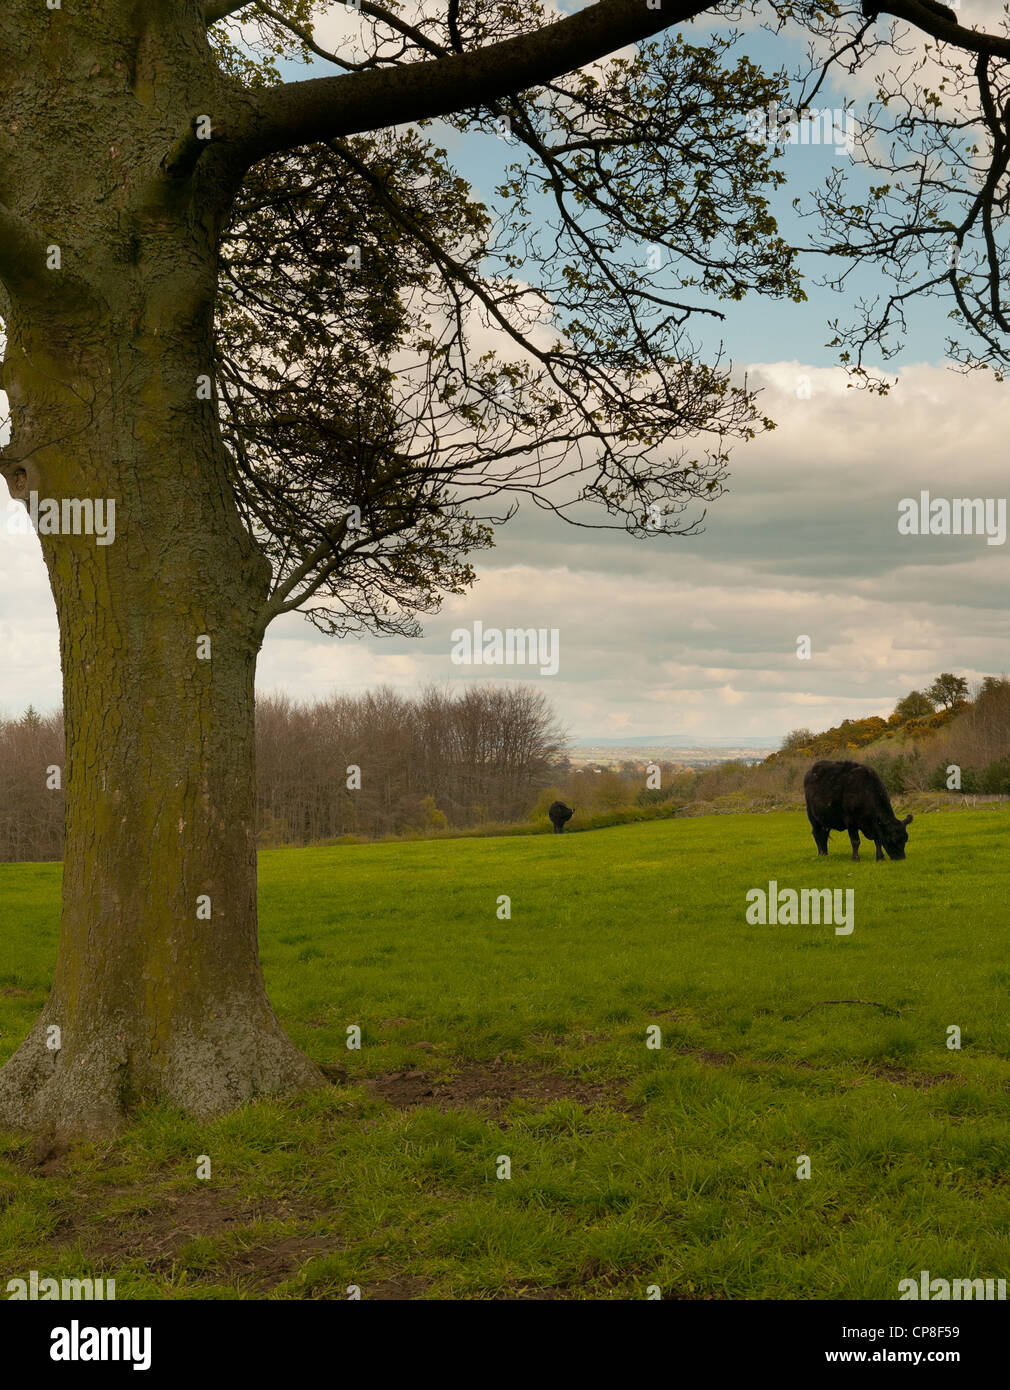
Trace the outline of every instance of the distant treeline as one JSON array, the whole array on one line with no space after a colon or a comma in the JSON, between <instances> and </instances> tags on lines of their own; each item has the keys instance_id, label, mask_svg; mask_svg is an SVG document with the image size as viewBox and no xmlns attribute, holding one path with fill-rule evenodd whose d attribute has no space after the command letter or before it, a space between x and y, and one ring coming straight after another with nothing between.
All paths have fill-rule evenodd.
<instances>
[{"instance_id":1,"label":"distant treeline","mask_svg":"<svg viewBox=\"0 0 1010 1390\"><path fill-rule=\"evenodd\" d=\"M1010 679L988 675L972 689L966 678L943 672L924 692L913 691L901 700L887 720L877 717L843 723L818 735L806 729L793 731L764 765L793 764L797 758L853 758L874 766L892 793L956 790L973 794L1010 795Z\"/></svg>"},{"instance_id":2,"label":"distant treeline","mask_svg":"<svg viewBox=\"0 0 1010 1390\"><path fill-rule=\"evenodd\" d=\"M802 779L809 764L819 757L854 758L874 766L893 795L930 794L929 804L943 804L953 793L1010 795L1010 680L989 676L972 691L966 679L945 673L924 692L911 691L888 717L848 721L819 734L799 729L786 736L782 748L757 766L733 761L699 771L676 764L629 760L616 767L572 766L559 722L545 696L527 687L476 686L454 693L432 687L411 698L386 688L362 696L337 697L304 705L281 696L261 699L257 714L259 844L264 847L416 835L551 832L546 809L557 798L576 809L568 831L657 817L765 810L802 804ZM31 708L23 717L0 722L0 860L58 860L62 853L63 795L47 785L63 767L63 730L60 716L41 717Z\"/></svg>"},{"instance_id":3,"label":"distant treeline","mask_svg":"<svg viewBox=\"0 0 1010 1390\"><path fill-rule=\"evenodd\" d=\"M528 687L471 686L458 693L432 687L411 698L386 688L361 696L342 696L305 705L280 696L260 700L257 707L257 743L260 844L305 844L351 835L372 838L409 832L523 819L564 758L565 738L546 696Z\"/></svg>"},{"instance_id":4,"label":"distant treeline","mask_svg":"<svg viewBox=\"0 0 1010 1390\"><path fill-rule=\"evenodd\" d=\"M58 860L62 858L64 802L63 792L64 734L62 715L40 716L32 707L20 719L0 720L0 861L26 861ZM48 785L58 780L58 789Z\"/></svg>"},{"instance_id":5,"label":"distant treeline","mask_svg":"<svg viewBox=\"0 0 1010 1390\"><path fill-rule=\"evenodd\" d=\"M358 697L338 697L305 705L280 696L260 699L257 710L258 811L260 844L305 844L349 836L370 838L436 829L518 821L528 817L542 790L566 768L564 737L547 698L530 688L494 685L471 687L457 693L431 688L410 699L386 688ZM62 857L64 734L60 715L41 716L31 707L22 717L0 721L0 861L53 860Z\"/></svg>"}]
</instances>

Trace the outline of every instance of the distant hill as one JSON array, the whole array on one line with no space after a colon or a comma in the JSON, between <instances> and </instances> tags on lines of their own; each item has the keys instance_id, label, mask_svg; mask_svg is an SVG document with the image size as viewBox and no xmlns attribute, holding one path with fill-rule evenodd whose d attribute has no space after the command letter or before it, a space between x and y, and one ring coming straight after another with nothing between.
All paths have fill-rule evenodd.
<instances>
[{"instance_id":1,"label":"distant hill","mask_svg":"<svg viewBox=\"0 0 1010 1390\"><path fill-rule=\"evenodd\" d=\"M1003 796L1010 793L1010 679L988 675L970 692L967 679L945 673L925 692L914 691L899 702L887 720L877 716L845 721L835 727L816 733L808 729L793 730L764 764L768 770L818 758L855 758L875 767L890 792L937 791ZM960 687L943 707L935 708L934 692L944 680Z\"/></svg>"},{"instance_id":2,"label":"distant hill","mask_svg":"<svg viewBox=\"0 0 1010 1390\"><path fill-rule=\"evenodd\" d=\"M644 760L676 764L697 769L712 768L728 762L759 763L774 751L776 744L768 740L706 740L689 741L682 737L670 736L638 737L624 740L608 738L596 740L583 739L569 745L569 756L573 765L595 764L605 766L615 766L627 761L640 762Z\"/></svg>"},{"instance_id":3,"label":"distant hill","mask_svg":"<svg viewBox=\"0 0 1010 1390\"><path fill-rule=\"evenodd\" d=\"M628 748L651 747L704 749L725 748L752 748L772 750L778 747L781 739L769 736L762 738L725 738L709 739L693 738L682 732L678 734L631 736L622 737L579 735L573 737L573 746L581 748L590 747L617 747Z\"/></svg>"}]
</instances>

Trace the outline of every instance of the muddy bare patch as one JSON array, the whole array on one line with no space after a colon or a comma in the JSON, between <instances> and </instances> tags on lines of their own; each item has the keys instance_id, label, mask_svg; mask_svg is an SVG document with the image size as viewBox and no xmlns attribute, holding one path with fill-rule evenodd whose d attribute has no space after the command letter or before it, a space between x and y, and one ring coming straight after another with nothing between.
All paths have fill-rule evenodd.
<instances>
[{"instance_id":1,"label":"muddy bare patch","mask_svg":"<svg viewBox=\"0 0 1010 1390\"><path fill-rule=\"evenodd\" d=\"M243 1205L224 1193L206 1188L184 1193L153 1191L137 1213L115 1213L97 1218L83 1215L63 1220L57 1229L60 1245L81 1244L88 1255L111 1268L130 1260L154 1267L169 1265L192 1239L235 1232L258 1221L284 1221L296 1218L305 1220L321 1214L284 1201ZM137 1196L137 1188L103 1189L101 1197ZM83 1213L84 1203L76 1208ZM254 1238L262 1244L262 1236Z\"/></svg>"},{"instance_id":2,"label":"muddy bare patch","mask_svg":"<svg viewBox=\"0 0 1010 1390\"><path fill-rule=\"evenodd\" d=\"M20 1143L7 1154L9 1161L29 1177L61 1177L71 1170L76 1150L73 1142L56 1134L43 1132L30 1137L26 1146Z\"/></svg>"},{"instance_id":3,"label":"muddy bare patch","mask_svg":"<svg viewBox=\"0 0 1010 1390\"><path fill-rule=\"evenodd\" d=\"M370 1091L401 1110L426 1106L441 1109L473 1108L498 1117L514 1100L528 1100L545 1104L564 1099L573 1100L585 1107L606 1106L627 1111L635 1108L624 1097L624 1083L617 1081L589 1082L554 1073L504 1066L471 1065L451 1074L411 1070L391 1073L368 1079L367 1084Z\"/></svg>"},{"instance_id":4,"label":"muddy bare patch","mask_svg":"<svg viewBox=\"0 0 1010 1390\"><path fill-rule=\"evenodd\" d=\"M228 1255L210 1271L215 1282L240 1284L245 1289L266 1292L289 1279L304 1265L312 1260L321 1258L342 1248L340 1239L334 1235L304 1236L295 1235L256 1243L240 1253Z\"/></svg>"},{"instance_id":5,"label":"muddy bare patch","mask_svg":"<svg viewBox=\"0 0 1010 1390\"><path fill-rule=\"evenodd\" d=\"M391 1279L362 1285L362 1299L372 1301L409 1301L420 1298L431 1286L428 1280L418 1277L404 1277L397 1279Z\"/></svg>"},{"instance_id":6,"label":"muddy bare patch","mask_svg":"<svg viewBox=\"0 0 1010 1390\"><path fill-rule=\"evenodd\" d=\"M564 1034L558 1034L540 1031L530 1033L527 1038L533 1043L552 1046L557 1048L566 1047L572 1048L593 1045L611 1040L610 1035L605 1033L596 1033L576 1031Z\"/></svg>"},{"instance_id":7,"label":"muddy bare patch","mask_svg":"<svg viewBox=\"0 0 1010 1390\"><path fill-rule=\"evenodd\" d=\"M876 1078L891 1081L904 1086L910 1086L919 1090L927 1090L933 1087L964 1079L950 1073L928 1073L890 1065L881 1065L871 1068L871 1074Z\"/></svg>"},{"instance_id":8,"label":"muddy bare patch","mask_svg":"<svg viewBox=\"0 0 1010 1390\"><path fill-rule=\"evenodd\" d=\"M679 1055L692 1058L711 1066L727 1067L735 1065L740 1059L734 1054L700 1048L682 1047L676 1047L675 1050Z\"/></svg>"},{"instance_id":9,"label":"muddy bare patch","mask_svg":"<svg viewBox=\"0 0 1010 1390\"><path fill-rule=\"evenodd\" d=\"M90 1254L109 1262L135 1259L147 1263L164 1262L196 1236L210 1236L240 1228L258 1219L268 1219L277 1213L260 1207L244 1206L228 1201L225 1195L209 1189L200 1189L190 1194L180 1195L160 1192L152 1196L153 1210L133 1215L116 1215L103 1218L100 1225L92 1227L86 1234ZM129 1188L121 1195L132 1195Z\"/></svg>"},{"instance_id":10,"label":"muddy bare patch","mask_svg":"<svg viewBox=\"0 0 1010 1390\"><path fill-rule=\"evenodd\" d=\"M35 1176L58 1176L67 1171L69 1157L73 1151L73 1146L68 1142L52 1135L38 1135L33 1138L30 1153L25 1165L28 1171Z\"/></svg>"}]
</instances>

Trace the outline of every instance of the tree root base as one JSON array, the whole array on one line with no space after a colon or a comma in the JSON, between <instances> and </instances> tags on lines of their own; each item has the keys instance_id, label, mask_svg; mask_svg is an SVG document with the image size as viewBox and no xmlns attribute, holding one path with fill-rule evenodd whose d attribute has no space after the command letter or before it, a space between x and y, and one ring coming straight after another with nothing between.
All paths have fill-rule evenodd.
<instances>
[{"instance_id":1,"label":"tree root base","mask_svg":"<svg viewBox=\"0 0 1010 1390\"><path fill-rule=\"evenodd\" d=\"M115 1025L61 1030L61 1048L51 1050L52 1030L60 1011L50 1003L23 1044L0 1071L0 1125L59 1137L107 1132L123 1128L141 1103L169 1103L197 1118L210 1118L230 1111L255 1098L285 1095L329 1085L320 1068L295 1047L267 1006L250 1009L246 1000L244 1006L217 1012L213 1028L176 1028L164 1043L145 1038L125 1020Z\"/></svg>"}]
</instances>

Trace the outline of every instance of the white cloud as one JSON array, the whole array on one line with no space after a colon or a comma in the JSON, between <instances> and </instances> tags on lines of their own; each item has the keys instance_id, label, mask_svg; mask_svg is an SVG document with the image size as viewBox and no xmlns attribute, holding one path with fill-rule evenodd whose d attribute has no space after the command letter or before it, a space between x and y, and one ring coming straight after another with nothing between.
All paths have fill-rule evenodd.
<instances>
[{"instance_id":1,"label":"white cloud","mask_svg":"<svg viewBox=\"0 0 1010 1390\"><path fill-rule=\"evenodd\" d=\"M1010 581L1010 556L977 537L905 537L897 532L898 501L922 488L943 496L1006 496L1005 391L990 380L917 365L903 370L898 388L885 400L846 389L842 372L782 361L751 367L751 380L765 386L763 404L780 428L735 452L730 492L712 507L704 535L664 541L574 529L527 507L479 562L479 581L469 596L451 598L420 639L327 640L295 616L270 629L261 661L260 690L280 689L305 698L387 682L406 690L427 681L532 680L549 694L574 732L690 733L700 737L776 735L800 723L820 726L869 713L887 714L897 698L945 668L977 676L1007 667L1004 596ZM5 655L0 706L9 710L58 702L58 646L52 603L36 539L0 537L0 637ZM451 630L478 620L489 626L558 629L561 670L547 678L531 667L459 667L449 661ZM813 381L811 399L796 399L793 383L801 371ZM796 638L810 636L812 659L797 659Z\"/></svg>"}]
</instances>

